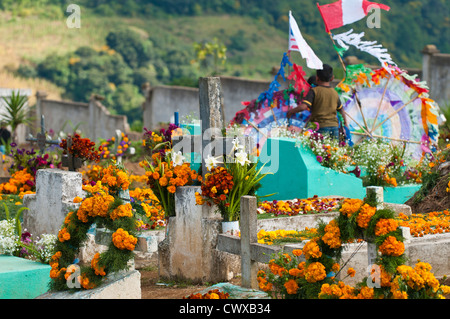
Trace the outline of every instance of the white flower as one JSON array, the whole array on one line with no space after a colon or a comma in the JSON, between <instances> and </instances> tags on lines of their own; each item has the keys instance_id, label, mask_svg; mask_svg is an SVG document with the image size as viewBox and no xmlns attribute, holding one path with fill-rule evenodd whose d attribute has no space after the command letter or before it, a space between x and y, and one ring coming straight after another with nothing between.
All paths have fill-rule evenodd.
<instances>
[{"instance_id":1,"label":"white flower","mask_svg":"<svg viewBox=\"0 0 450 319\"><path fill-rule=\"evenodd\" d=\"M183 164L185 159L186 158L182 155L181 151L175 152L172 151L171 155L173 163L174 166L178 166Z\"/></svg>"},{"instance_id":2,"label":"white flower","mask_svg":"<svg viewBox=\"0 0 450 319\"><path fill-rule=\"evenodd\" d=\"M240 144L239 140L238 138L234 138L232 142L233 146L232 151L236 150L241 151L239 150L244 150L244 146Z\"/></svg>"},{"instance_id":3,"label":"white flower","mask_svg":"<svg viewBox=\"0 0 450 319\"><path fill-rule=\"evenodd\" d=\"M54 248L57 240L57 236L53 234L42 234L42 237L35 243L39 251L40 255L41 258L43 262L49 262L51 257L52 257Z\"/></svg>"},{"instance_id":4,"label":"white flower","mask_svg":"<svg viewBox=\"0 0 450 319\"><path fill-rule=\"evenodd\" d=\"M9 255L13 253L19 248L18 244L17 243L19 239L19 237L15 234L14 227L15 229L14 221L3 220L1 221L0 222L0 255L4 254Z\"/></svg>"},{"instance_id":5,"label":"white flower","mask_svg":"<svg viewBox=\"0 0 450 319\"><path fill-rule=\"evenodd\" d=\"M219 161L220 156L216 158L210 155L209 154L205 160L205 163L208 170L210 171L216 166L219 164L223 163Z\"/></svg>"},{"instance_id":6,"label":"white flower","mask_svg":"<svg viewBox=\"0 0 450 319\"><path fill-rule=\"evenodd\" d=\"M246 165L244 164L248 164L251 162L248 159L248 154L241 150L240 151L236 153L235 157L236 161L237 162L242 166Z\"/></svg>"}]
</instances>

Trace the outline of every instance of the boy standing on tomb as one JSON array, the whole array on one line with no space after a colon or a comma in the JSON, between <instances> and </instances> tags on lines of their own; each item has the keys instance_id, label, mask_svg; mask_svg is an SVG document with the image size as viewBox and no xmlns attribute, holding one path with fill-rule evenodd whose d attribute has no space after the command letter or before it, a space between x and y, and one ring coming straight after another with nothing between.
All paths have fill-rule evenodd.
<instances>
[{"instance_id":1,"label":"boy standing on tomb","mask_svg":"<svg viewBox=\"0 0 450 319\"><path fill-rule=\"evenodd\" d=\"M330 84L334 78L333 69L329 64L323 64L323 70L316 70L316 76L317 86L311 88L307 95L300 105L288 111L287 116L289 118L294 114L309 109L311 112L310 123L317 122L319 126L318 132L323 135L328 134L333 138L339 139L339 122L337 116L338 110L341 114L344 122L344 126L347 126L347 119L342 109L342 105L338 94Z\"/></svg>"}]
</instances>

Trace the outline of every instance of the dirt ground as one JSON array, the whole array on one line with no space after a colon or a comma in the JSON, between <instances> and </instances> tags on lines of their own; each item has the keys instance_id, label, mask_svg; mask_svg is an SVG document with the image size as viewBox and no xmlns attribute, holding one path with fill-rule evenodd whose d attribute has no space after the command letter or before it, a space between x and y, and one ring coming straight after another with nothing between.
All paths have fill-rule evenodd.
<instances>
[{"instance_id":1,"label":"dirt ground","mask_svg":"<svg viewBox=\"0 0 450 319\"><path fill-rule=\"evenodd\" d=\"M158 275L158 271L156 267L153 267L156 269L143 269L139 270L141 274L141 289L142 299L183 299L183 297L187 297L191 294L197 293L204 289L209 287L205 285L195 285L187 283L165 282L159 281ZM240 284L240 278L234 278L229 282L236 285Z\"/></svg>"},{"instance_id":2,"label":"dirt ground","mask_svg":"<svg viewBox=\"0 0 450 319\"><path fill-rule=\"evenodd\" d=\"M410 199L405 203L411 207L412 211L414 213L425 213L448 210L450 207L450 197L446 190L448 186L449 179L447 174L443 174L440 178L437 183L424 199L418 203L414 203L414 198L416 197L417 193Z\"/></svg>"}]
</instances>

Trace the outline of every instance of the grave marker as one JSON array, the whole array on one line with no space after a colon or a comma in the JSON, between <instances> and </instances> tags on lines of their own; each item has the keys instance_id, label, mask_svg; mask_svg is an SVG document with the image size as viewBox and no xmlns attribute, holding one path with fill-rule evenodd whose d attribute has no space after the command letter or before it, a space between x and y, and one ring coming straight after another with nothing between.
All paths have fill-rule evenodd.
<instances>
[{"instance_id":1,"label":"grave marker","mask_svg":"<svg viewBox=\"0 0 450 319\"><path fill-rule=\"evenodd\" d=\"M44 115L42 115L41 118L41 130L34 138L30 133L30 137L27 138L26 141L35 142L37 142L38 147L40 151L40 155L42 156L44 154L45 150L47 144L52 145L59 145L61 141L57 140L47 140L46 135L45 124Z\"/></svg>"},{"instance_id":2,"label":"grave marker","mask_svg":"<svg viewBox=\"0 0 450 319\"><path fill-rule=\"evenodd\" d=\"M247 136L229 137L222 137L222 131L224 127L223 112L223 99L221 87L220 78L216 77L199 78L199 99L200 109L201 135L187 135L177 136L172 138L174 152L180 151L184 154L191 153L199 153L202 160L202 175L204 176L207 172L205 160L209 155L216 157L225 154L230 154L233 146L233 139L236 138L239 140L240 144L244 146L247 153L251 152L254 147L254 142L252 138Z\"/></svg>"},{"instance_id":3,"label":"grave marker","mask_svg":"<svg viewBox=\"0 0 450 319\"><path fill-rule=\"evenodd\" d=\"M78 205L73 203L73 199L78 196L83 198L82 183L82 174L77 172L72 172L56 169L38 169L36 177L36 194L28 194L23 197L23 204L30 209L24 211L23 218L24 227L34 236L39 236L43 234L53 234L57 235L70 208Z\"/></svg>"},{"instance_id":4,"label":"grave marker","mask_svg":"<svg viewBox=\"0 0 450 319\"><path fill-rule=\"evenodd\" d=\"M72 145L72 137L68 135L67 140L67 148L65 149L66 153L62 155L62 165L63 167L67 167L70 171L75 172L75 171L83 166L83 161L79 158L75 156L72 155L69 151L69 150Z\"/></svg>"}]
</instances>

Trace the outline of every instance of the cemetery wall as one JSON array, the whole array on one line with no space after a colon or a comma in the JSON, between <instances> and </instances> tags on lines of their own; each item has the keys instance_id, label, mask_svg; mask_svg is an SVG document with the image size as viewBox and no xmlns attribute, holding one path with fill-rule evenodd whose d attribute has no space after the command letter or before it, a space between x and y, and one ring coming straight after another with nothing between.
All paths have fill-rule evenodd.
<instances>
[{"instance_id":1,"label":"cemetery wall","mask_svg":"<svg viewBox=\"0 0 450 319\"><path fill-rule=\"evenodd\" d=\"M36 121L36 130L40 130L40 119L43 114L45 118L45 127L48 132L51 128L57 135L61 130L66 133L70 133L76 128L82 131L84 136L96 141L100 139L108 139L115 135L115 131L118 129L126 133L129 131L129 127L126 116L120 115L112 115L101 102L94 97L87 103L83 103L68 101L61 101L46 99L46 94L38 91L37 98L35 115Z\"/></svg>"},{"instance_id":2,"label":"cemetery wall","mask_svg":"<svg viewBox=\"0 0 450 319\"><path fill-rule=\"evenodd\" d=\"M450 80L450 54L441 53L435 45L428 45L422 50L423 58L423 78L427 83L430 89L430 97L439 103L440 108L450 107L450 87L448 84Z\"/></svg>"},{"instance_id":3,"label":"cemetery wall","mask_svg":"<svg viewBox=\"0 0 450 319\"><path fill-rule=\"evenodd\" d=\"M146 99L142 106L143 110L143 125L148 129L153 129L157 127L159 123L164 122L173 121L174 112L178 112L181 120L182 116L192 115L199 119L199 92L198 88L183 87L177 86L156 86L145 90ZM244 108L241 102L256 99L263 92L269 89L270 81L264 81L252 80L234 77L228 77L222 76L220 78L223 95L223 112L224 124L232 120L236 112ZM284 89L283 82L280 78L279 81L282 86L280 89Z\"/></svg>"}]
</instances>

